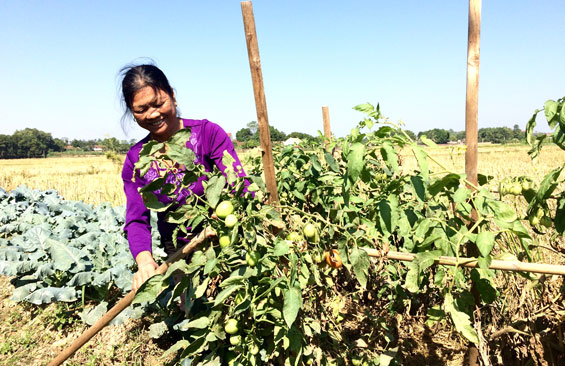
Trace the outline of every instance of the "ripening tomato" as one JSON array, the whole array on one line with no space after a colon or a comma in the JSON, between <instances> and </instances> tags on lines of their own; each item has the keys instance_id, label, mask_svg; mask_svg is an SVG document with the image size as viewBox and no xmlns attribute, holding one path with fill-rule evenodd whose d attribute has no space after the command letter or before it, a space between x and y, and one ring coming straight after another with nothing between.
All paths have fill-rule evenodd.
<instances>
[{"instance_id":1,"label":"ripening tomato","mask_svg":"<svg viewBox=\"0 0 565 366\"><path fill-rule=\"evenodd\" d=\"M343 263L337 249L332 249L331 255L329 251L328 250L325 254L326 261L330 267L334 268L338 268L342 267Z\"/></svg>"}]
</instances>

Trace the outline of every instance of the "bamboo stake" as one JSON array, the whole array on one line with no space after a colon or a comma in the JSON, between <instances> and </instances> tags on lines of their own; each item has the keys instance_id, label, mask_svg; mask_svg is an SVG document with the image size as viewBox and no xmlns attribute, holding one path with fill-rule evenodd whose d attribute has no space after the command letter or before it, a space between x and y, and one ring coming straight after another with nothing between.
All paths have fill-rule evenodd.
<instances>
[{"instance_id":1,"label":"bamboo stake","mask_svg":"<svg viewBox=\"0 0 565 366\"><path fill-rule=\"evenodd\" d=\"M477 179L477 160L478 120L478 100L479 78L480 52L480 36L481 14L481 0L469 0L468 46L467 69L466 104L465 116L466 134L466 143L467 147L465 155L465 169L468 180L476 186L478 182Z\"/></svg>"},{"instance_id":2,"label":"bamboo stake","mask_svg":"<svg viewBox=\"0 0 565 366\"><path fill-rule=\"evenodd\" d=\"M135 292L131 291L115 305L93 325L88 329L68 347L61 352L57 357L50 362L47 366L57 366L61 364L79 349L103 328L122 311L130 305L135 296ZM201 233L182 248L177 251L156 269L156 274L164 274L171 264L185 257L196 249L207 238L217 234L210 228L206 228Z\"/></svg>"},{"instance_id":3,"label":"bamboo stake","mask_svg":"<svg viewBox=\"0 0 565 366\"><path fill-rule=\"evenodd\" d=\"M331 140L331 130L330 125L329 110L327 106L323 106L322 108L323 118L324 131L324 135L326 139L326 149L328 148L330 140Z\"/></svg>"},{"instance_id":4,"label":"bamboo stake","mask_svg":"<svg viewBox=\"0 0 565 366\"><path fill-rule=\"evenodd\" d=\"M276 182L270 135L270 129L268 121L267 109L263 82L261 65L257 38L253 10L251 1L242 1L241 5L249 59L258 121L262 158L267 190L269 194L269 203L279 205L279 200Z\"/></svg>"},{"instance_id":5,"label":"bamboo stake","mask_svg":"<svg viewBox=\"0 0 565 366\"><path fill-rule=\"evenodd\" d=\"M557 265L537 263L531 263L515 261L492 260L489 269L518 272L526 272L539 273L553 275L560 275L565 276L565 265ZM385 257L390 260L409 261L413 261L416 257L416 255L412 253L405 253L393 251L386 252L386 253L380 250L369 248L362 248L370 257ZM462 257L458 258L445 256L440 256L435 262L436 264L462 267L475 268L479 267L477 258L466 258Z\"/></svg>"}]
</instances>

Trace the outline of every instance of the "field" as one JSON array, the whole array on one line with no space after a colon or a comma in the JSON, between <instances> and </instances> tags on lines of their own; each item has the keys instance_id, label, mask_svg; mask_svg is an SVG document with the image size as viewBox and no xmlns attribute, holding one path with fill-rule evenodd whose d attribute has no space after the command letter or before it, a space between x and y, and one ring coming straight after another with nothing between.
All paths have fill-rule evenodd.
<instances>
[{"instance_id":1,"label":"field","mask_svg":"<svg viewBox=\"0 0 565 366\"><path fill-rule=\"evenodd\" d=\"M115 207L125 204L119 165L102 156L90 157L33 159L0 161L0 186L9 192L23 183L30 188L43 190L54 189L67 200L76 200L96 205L108 202ZM16 365L43 364L84 329L84 325L75 318L72 324L65 324L66 305L53 304L39 307L17 304L10 300L11 287L5 278L1 278L0 314L0 365ZM168 338L154 341L149 338L147 328L154 319L150 317L107 329L69 361L68 365L88 364L93 365L155 365L167 362L157 360L161 353L170 346ZM494 183L510 176L528 176L539 183L545 175L565 160L565 151L553 146L545 147L538 162L533 163L528 156L526 146L480 145L478 172L493 177ZM413 356L408 360L414 363L434 365L462 365L466 350L459 338L450 331L436 326L433 336L423 325L424 320L417 314L406 314L403 322L398 328L404 347L413 347ZM516 299L507 303L508 313L503 316L511 316L517 322L537 315L528 312L537 308L535 303L538 296L549 302L559 299L559 287L562 282L558 277L547 277L541 296L535 287L522 291L527 282L502 277L508 281L504 291L517 294ZM442 146L437 148L425 148L428 153L450 171L464 172L464 150L457 146ZM541 249L535 251L536 260L548 263L564 264L565 243L549 236L535 243ZM544 343L542 334L532 338L530 344L525 344L521 339L515 338L516 344L499 344L500 354L504 354L504 346L524 348L523 353L528 353L527 348L541 347L538 353L543 353ZM416 169L417 163L412 155L401 153L401 169L408 171ZM506 201L524 213L525 203L512 197L507 197ZM247 152L240 155L247 171L251 169L245 162L246 157L257 157L259 152ZM563 353L563 343L561 338L553 351ZM431 174L440 173L439 168L430 162ZM561 307L549 304L548 308L555 310ZM491 190L496 191L499 187L493 183ZM544 364L543 360L531 364ZM552 316L563 317L558 313Z\"/></svg>"},{"instance_id":2,"label":"field","mask_svg":"<svg viewBox=\"0 0 565 366\"><path fill-rule=\"evenodd\" d=\"M90 157L70 157L39 159L0 160L0 187L9 191L23 184L33 189L55 189L67 200L78 200L95 205L108 202L115 206L125 205L125 197L123 193L120 165L107 159L103 156L92 156ZM524 175L532 177L535 181L539 181L560 162L565 161L565 152L555 146L549 146L543 149L539 162L533 163L527 153L528 147L524 145L495 145L485 144L479 146L478 170L481 174L492 175L497 182L507 176L519 176ZM427 148L428 152L440 162L456 172L464 172L465 160L465 153L461 146L441 146L437 148ZM409 171L417 166L413 155L404 155L405 167ZM240 158L244 163L245 169L245 159L249 156L258 156L260 152L256 149L250 152L239 152Z\"/></svg>"}]
</instances>

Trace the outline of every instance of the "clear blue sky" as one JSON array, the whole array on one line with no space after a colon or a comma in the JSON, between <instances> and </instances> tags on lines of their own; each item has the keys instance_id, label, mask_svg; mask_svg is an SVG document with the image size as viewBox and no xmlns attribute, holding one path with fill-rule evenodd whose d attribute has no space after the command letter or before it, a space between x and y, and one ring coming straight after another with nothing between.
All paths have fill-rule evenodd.
<instances>
[{"instance_id":1,"label":"clear blue sky","mask_svg":"<svg viewBox=\"0 0 565 366\"><path fill-rule=\"evenodd\" d=\"M126 137L120 127L121 109L118 92L118 72L121 67L141 57L151 57L164 71L175 88L182 116L188 118L206 118L220 124L226 131L234 133L256 117L241 11L240 1L166 1L0 0L0 37L2 50L0 60L0 134L10 134L25 127L37 128L58 137L87 139L113 136L122 139L138 139L146 134L133 123ZM346 135L363 116L351 108L363 102L380 103L382 112L394 121L403 120L407 128L416 132L434 128L464 130L468 1L293 1L255 0L253 4L257 29L270 124L285 132L299 131L313 134L322 129L322 105L329 106L332 131L339 136ZM535 109L541 107L546 99L565 97L565 0L482 1L482 14L479 127L524 125Z\"/></svg>"}]
</instances>

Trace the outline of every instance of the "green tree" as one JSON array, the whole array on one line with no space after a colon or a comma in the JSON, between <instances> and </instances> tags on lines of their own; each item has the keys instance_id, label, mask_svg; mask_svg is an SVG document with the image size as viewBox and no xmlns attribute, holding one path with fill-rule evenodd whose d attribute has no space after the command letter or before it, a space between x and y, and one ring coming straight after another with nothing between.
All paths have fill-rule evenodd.
<instances>
[{"instance_id":1,"label":"green tree","mask_svg":"<svg viewBox=\"0 0 565 366\"><path fill-rule=\"evenodd\" d=\"M236 132L236 140L241 142L245 142L248 141L253 138L254 135L253 134L249 128L243 128Z\"/></svg>"}]
</instances>

